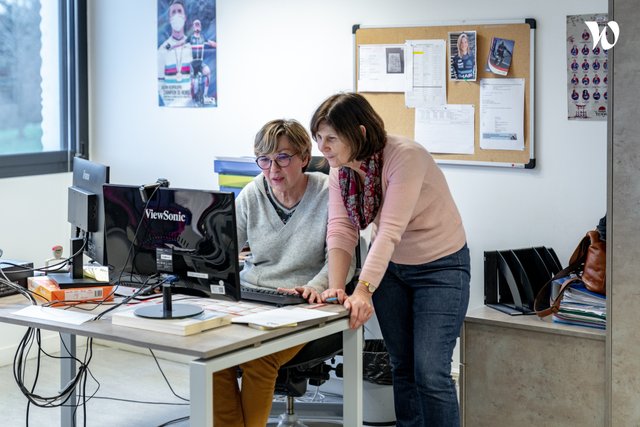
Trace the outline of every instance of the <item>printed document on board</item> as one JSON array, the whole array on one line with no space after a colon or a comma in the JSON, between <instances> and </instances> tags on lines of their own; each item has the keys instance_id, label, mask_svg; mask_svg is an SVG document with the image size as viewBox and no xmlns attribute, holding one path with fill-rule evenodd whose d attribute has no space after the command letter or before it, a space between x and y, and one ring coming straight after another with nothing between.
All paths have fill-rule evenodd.
<instances>
[{"instance_id":1,"label":"printed document on board","mask_svg":"<svg viewBox=\"0 0 640 427\"><path fill-rule=\"evenodd\" d=\"M358 92L404 92L405 69L404 48L404 44L389 44L383 45L372 44L358 46L358 79L357 86Z\"/></svg>"},{"instance_id":2,"label":"printed document on board","mask_svg":"<svg viewBox=\"0 0 640 427\"><path fill-rule=\"evenodd\" d=\"M430 152L435 153L474 154L474 105L455 105L451 104L437 107L415 108L415 140L425 147Z\"/></svg>"},{"instance_id":3,"label":"printed document on board","mask_svg":"<svg viewBox=\"0 0 640 427\"><path fill-rule=\"evenodd\" d=\"M407 107L412 108L431 106L440 106L446 104L446 51L445 40L408 40L405 45L406 71L405 103Z\"/></svg>"},{"instance_id":4,"label":"printed document on board","mask_svg":"<svg viewBox=\"0 0 640 427\"><path fill-rule=\"evenodd\" d=\"M480 147L484 149L507 150L524 150L524 79L509 79L501 78L499 79L482 79L480 83Z\"/></svg>"}]
</instances>

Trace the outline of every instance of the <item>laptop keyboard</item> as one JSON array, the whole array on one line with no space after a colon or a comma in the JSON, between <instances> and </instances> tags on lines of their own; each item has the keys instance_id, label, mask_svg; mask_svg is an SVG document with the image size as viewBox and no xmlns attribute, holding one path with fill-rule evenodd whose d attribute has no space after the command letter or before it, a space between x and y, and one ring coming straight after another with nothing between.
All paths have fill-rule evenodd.
<instances>
[{"instance_id":1,"label":"laptop keyboard","mask_svg":"<svg viewBox=\"0 0 640 427\"><path fill-rule=\"evenodd\" d=\"M241 299L243 300L256 301L277 306L282 306L306 303L307 302L301 295L279 292L275 289L265 288L256 288L245 286L241 286Z\"/></svg>"}]
</instances>

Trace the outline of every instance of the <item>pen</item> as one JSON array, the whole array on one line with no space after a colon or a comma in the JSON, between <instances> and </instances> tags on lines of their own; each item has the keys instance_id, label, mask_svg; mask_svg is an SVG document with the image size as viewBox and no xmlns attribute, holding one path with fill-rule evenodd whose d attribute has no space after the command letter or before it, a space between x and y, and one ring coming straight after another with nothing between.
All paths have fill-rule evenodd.
<instances>
[{"instance_id":1,"label":"pen","mask_svg":"<svg viewBox=\"0 0 640 427\"><path fill-rule=\"evenodd\" d=\"M325 302L330 303L334 303L338 302L338 301L337 297L330 297L325 300Z\"/></svg>"}]
</instances>

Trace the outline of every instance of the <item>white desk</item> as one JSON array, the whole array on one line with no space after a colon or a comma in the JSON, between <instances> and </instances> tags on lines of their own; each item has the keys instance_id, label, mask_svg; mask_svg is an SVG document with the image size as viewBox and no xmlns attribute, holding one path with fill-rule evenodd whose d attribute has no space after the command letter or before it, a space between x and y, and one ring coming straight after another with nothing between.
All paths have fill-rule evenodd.
<instances>
[{"instance_id":1,"label":"white desk","mask_svg":"<svg viewBox=\"0 0 640 427\"><path fill-rule=\"evenodd\" d=\"M195 359L190 362L190 425L197 427L213 426L213 397L212 376L214 372L337 332L343 332L344 389L343 414L344 426L359 426L363 423L362 402L362 355L363 335L361 329L351 330L348 325L348 314L341 305L328 305L327 309L335 312L337 316L327 321L321 320L310 321L302 326L265 331L261 331L240 325L230 325L185 337L111 325L109 317L77 326L21 317L12 314L26 305L21 298L8 297L0 300L0 322L8 323L58 332L65 345L61 346L61 355L66 356L65 346L74 356L76 336L90 337L191 356ZM61 362L61 384L65 385L75 376L76 368L74 359L62 357ZM61 426L76 426L73 414L76 396L72 396L68 406L62 407Z\"/></svg>"}]
</instances>

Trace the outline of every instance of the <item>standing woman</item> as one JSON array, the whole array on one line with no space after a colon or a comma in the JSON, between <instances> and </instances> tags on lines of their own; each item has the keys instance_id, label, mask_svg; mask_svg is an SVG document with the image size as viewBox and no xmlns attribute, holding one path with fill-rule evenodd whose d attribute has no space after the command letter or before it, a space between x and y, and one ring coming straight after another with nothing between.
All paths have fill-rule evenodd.
<instances>
[{"instance_id":1,"label":"standing woman","mask_svg":"<svg viewBox=\"0 0 640 427\"><path fill-rule=\"evenodd\" d=\"M383 121L363 96L355 93L342 93L331 96L320 105L312 117L310 129L319 149L332 167L329 184L329 212L327 238L329 261L329 288L322 293L322 298L336 297L350 311L350 327L357 328L372 316L374 304L384 340L389 352L392 366L395 409L398 427L417 426L459 426L459 411L455 386L451 376L452 355L468 305L470 273L470 260L462 221L443 174L427 150L420 145L403 137L387 135ZM348 298L344 291L345 280L359 231L374 224L371 245L354 292Z\"/></svg>"}]
</instances>

